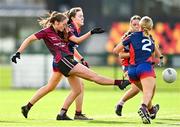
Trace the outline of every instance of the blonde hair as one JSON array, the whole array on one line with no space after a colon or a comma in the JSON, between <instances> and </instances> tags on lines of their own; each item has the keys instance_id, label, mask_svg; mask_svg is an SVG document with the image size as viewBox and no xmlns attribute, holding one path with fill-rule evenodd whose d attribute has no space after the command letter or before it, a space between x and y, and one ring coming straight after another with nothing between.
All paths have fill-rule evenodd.
<instances>
[{"instance_id":1,"label":"blonde hair","mask_svg":"<svg viewBox=\"0 0 180 127\"><path fill-rule=\"evenodd\" d=\"M142 18L139 23L141 28L143 31L145 35L145 36L149 36L149 32L152 28L153 26L153 22L151 18L147 16L146 16L142 17Z\"/></svg>"},{"instance_id":2,"label":"blonde hair","mask_svg":"<svg viewBox=\"0 0 180 127\"><path fill-rule=\"evenodd\" d=\"M130 22L130 23L134 20L141 20L141 17L139 15L135 15L131 17Z\"/></svg>"},{"instance_id":3,"label":"blonde hair","mask_svg":"<svg viewBox=\"0 0 180 127\"><path fill-rule=\"evenodd\" d=\"M140 22L141 18L139 15L133 15L130 19L130 26L133 20L139 20ZM131 28L122 36L121 40L122 39L123 40L125 38L129 35L130 35L132 31Z\"/></svg>"},{"instance_id":4,"label":"blonde hair","mask_svg":"<svg viewBox=\"0 0 180 127\"><path fill-rule=\"evenodd\" d=\"M61 13L54 11L53 12L49 12L48 15L48 17L44 18L40 17L40 19L38 21L41 27L42 26L44 28L51 26L53 24L54 24L55 21L60 22L65 21L63 20L67 19L67 16L62 13Z\"/></svg>"}]
</instances>

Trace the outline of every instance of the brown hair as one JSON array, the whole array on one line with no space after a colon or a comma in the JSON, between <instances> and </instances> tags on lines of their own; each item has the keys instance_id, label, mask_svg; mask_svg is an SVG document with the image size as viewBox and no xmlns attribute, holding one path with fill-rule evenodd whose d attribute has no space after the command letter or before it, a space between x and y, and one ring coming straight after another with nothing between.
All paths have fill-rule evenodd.
<instances>
[{"instance_id":1,"label":"brown hair","mask_svg":"<svg viewBox=\"0 0 180 127\"><path fill-rule=\"evenodd\" d=\"M141 28L146 36L149 36L149 31L151 30L153 26L153 22L151 18L147 16L146 16L142 17L142 18L139 23Z\"/></svg>"},{"instance_id":2,"label":"brown hair","mask_svg":"<svg viewBox=\"0 0 180 127\"><path fill-rule=\"evenodd\" d=\"M78 7L73 7L75 8L72 8L69 10L63 13L69 18L68 24L69 24L73 21L72 20L71 18L76 16L77 12L82 11L82 8Z\"/></svg>"},{"instance_id":3,"label":"brown hair","mask_svg":"<svg viewBox=\"0 0 180 127\"><path fill-rule=\"evenodd\" d=\"M40 17L40 19L38 21L41 27L42 26L44 28L51 26L53 24L54 24L55 21L60 22L65 21L63 20L67 19L67 16L62 13L61 13L54 11L53 12L49 12L48 15L48 16L49 17L45 18Z\"/></svg>"}]
</instances>

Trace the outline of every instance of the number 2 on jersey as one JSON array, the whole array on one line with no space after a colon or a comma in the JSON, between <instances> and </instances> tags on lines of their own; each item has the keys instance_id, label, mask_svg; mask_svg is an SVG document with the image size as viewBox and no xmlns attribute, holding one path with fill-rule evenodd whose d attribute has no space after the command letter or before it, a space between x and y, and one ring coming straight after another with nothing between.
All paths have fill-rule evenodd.
<instances>
[{"instance_id":1,"label":"number 2 on jersey","mask_svg":"<svg viewBox=\"0 0 180 127\"><path fill-rule=\"evenodd\" d=\"M148 51L151 52L151 48L148 46L151 46L152 43L151 40L147 39L143 39L142 42L142 43L147 42L149 43L147 43L142 46L142 50Z\"/></svg>"}]
</instances>

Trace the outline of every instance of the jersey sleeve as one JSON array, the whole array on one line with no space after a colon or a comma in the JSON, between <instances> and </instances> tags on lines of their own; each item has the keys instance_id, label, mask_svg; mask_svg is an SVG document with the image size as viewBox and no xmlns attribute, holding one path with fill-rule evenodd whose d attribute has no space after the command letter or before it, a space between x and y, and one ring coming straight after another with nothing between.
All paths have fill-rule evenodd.
<instances>
[{"instance_id":1,"label":"jersey sleeve","mask_svg":"<svg viewBox=\"0 0 180 127\"><path fill-rule=\"evenodd\" d=\"M46 32L44 30L40 30L40 31L34 34L37 38L38 40L42 39L46 37Z\"/></svg>"},{"instance_id":2,"label":"jersey sleeve","mask_svg":"<svg viewBox=\"0 0 180 127\"><path fill-rule=\"evenodd\" d=\"M69 32L68 33L68 38L69 38L74 35L71 31Z\"/></svg>"},{"instance_id":3,"label":"jersey sleeve","mask_svg":"<svg viewBox=\"0 0 180 127\"><path fill-rule=\"evenodd\" d=\"M131 41L129 36L127 37L122 41L122 45L126 47L127 46L129 45Z\"/></svg>"}]
</instances>

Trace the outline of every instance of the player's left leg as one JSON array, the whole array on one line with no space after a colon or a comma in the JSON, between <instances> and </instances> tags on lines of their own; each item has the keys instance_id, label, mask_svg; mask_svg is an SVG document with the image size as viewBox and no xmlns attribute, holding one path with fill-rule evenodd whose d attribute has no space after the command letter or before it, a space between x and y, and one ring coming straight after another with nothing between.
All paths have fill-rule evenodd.
<instances>
[{"instance_id":1,"label":"player's left leg","mask_svg":"<svg viewBox=\"0 0 180 127\"><path fill-rule=\"evenodd\" d=\"M53 73L47 84L48 85L43 86L36 91L36 92L27 104L21 107L21 111L24 117L27 118L28 116L28 114L33 105L43 97L49 93L50 92L54 90L58 84L58 83L62 77L62 74L59 72L53 72Z\"/></svg>"}]
</instances>

